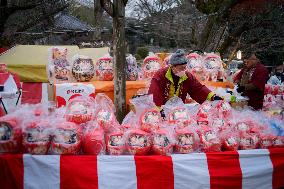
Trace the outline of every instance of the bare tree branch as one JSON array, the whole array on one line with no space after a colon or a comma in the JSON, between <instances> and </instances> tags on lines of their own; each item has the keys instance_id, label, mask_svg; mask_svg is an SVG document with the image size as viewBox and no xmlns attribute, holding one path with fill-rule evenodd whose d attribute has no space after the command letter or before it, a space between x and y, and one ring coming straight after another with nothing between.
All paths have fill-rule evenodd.
<instances>
[{"instance_id":1,"label":"bare tree branch","mask_svg":"<svg viewBox=\"0 0 284 189\"><path fill-rule=\"evenodd\" d=\"M126 7L128 0L123 0L124 7L125 5Z\"/></svg>"},{"instance_id":2,"label":"bare tree branch","mask_svg":"<svg viewBox=\"0 0 284 189\"><path fill-rule=\"evenodd\" d=\"M112 17L114 17L113 2L112 4L111 0L100 0L101 5L106 12Z\"/></svg>"}]
</instances>

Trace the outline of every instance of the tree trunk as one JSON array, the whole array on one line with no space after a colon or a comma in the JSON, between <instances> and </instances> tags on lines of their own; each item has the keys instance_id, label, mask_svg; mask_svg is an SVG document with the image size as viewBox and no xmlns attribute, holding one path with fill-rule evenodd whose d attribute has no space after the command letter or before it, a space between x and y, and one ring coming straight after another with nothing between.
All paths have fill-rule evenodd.
<instances>
[{"instance_id":1,"label":"tree trunk","mask_svg":"<svg viewBox=\"0 0 284 189\"><path fill-rule=\"evenodd\" d=\"M115 11L113 19L113 36L114 66L114 102L116 109L116 115L117 119L120 123L122 122L126 112L126 86L125 65L126 61L125 52L125 32L124 28L125 20L125 7L122 1L123 0L116 0L118 1L114 1L114 9Z\"/></svg>"}]
</instances>

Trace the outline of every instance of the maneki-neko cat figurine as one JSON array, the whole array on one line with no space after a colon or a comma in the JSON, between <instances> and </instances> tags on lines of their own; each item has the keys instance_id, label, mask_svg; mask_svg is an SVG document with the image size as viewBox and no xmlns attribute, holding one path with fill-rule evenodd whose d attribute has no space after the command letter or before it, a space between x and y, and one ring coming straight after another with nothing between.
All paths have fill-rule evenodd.
<instances>
[{"instance_id":1,"label":"maneki-neko cat figurine","mask_svg":"<svg viewBox=\"0 0 284 189\"><path fill-rule=\"evenodd\" d=\"M64 122L59 123L56 129L55 129L53 138L51 144L51 154L79 154L81 149L82 137L82 128L78 125L72 122L66 122L62 121Z\"/></svg>"},{"instance_id":2,"label":"maneki-neko cat figurine","mask_svg":"<svg viewBox=\"0 0 284 189\"><path fill-rule=\"evenodd\" d=\"M23 132L23 142L24 152L27 153L32 154L43 155L47 154L50 146L51 140L50 125L49 121L45 120L37 120L27 123Z\"/></svg>"}]
</instances>

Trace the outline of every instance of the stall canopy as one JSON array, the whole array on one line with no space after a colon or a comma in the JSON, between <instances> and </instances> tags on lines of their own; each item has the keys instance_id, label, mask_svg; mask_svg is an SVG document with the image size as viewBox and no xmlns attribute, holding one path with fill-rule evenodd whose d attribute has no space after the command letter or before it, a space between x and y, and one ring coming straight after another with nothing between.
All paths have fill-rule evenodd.
<instances>
[{"instance_id":1,"label":"stall canopy","mask_svg":"<svg viewBox=\"0 0 284 189\"><path fill-rule=\"evenodd\" d=\"M46 73L46 65L48 62L48 49L53 46L26 45L18 45L5 52L0 55L0 62L6 63L10 72L15 73L19 75L22 82L46 82L48 81ZM93 59L94 63L99 58L103 56L108 53L108 47L102 48L89 48L81 49L77 46L65 46L68 50L68 60L71 60L72 57L77 54L88 56Z\"/></svg>"}]
</instances>

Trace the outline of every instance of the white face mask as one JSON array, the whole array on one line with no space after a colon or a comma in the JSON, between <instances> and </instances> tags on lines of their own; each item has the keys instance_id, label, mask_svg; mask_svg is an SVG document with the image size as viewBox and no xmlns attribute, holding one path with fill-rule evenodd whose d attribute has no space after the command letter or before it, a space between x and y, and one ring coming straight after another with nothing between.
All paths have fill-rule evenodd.
<instances>
[{"instance_id":1,"label":"white face mask","mask_svg":"<svg viewBox=\"0 0 284 189\"><path fill-rule=\"evenodd\" d=\"M177 73L175 73L176 76L181 77L186 75L186 72L185 71L181 71Z\"/></svg>"}]
</instances>

